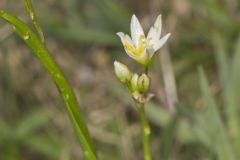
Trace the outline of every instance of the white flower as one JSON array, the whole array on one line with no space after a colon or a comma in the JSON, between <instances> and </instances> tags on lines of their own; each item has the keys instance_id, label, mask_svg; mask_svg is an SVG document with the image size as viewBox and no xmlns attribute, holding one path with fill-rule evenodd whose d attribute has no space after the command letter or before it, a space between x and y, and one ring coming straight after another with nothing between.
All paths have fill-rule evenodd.
<instances>
[{"instance_id":1,"label":"white flower","mask_svg":"<svg viewBox=\"0 0 240 160\"><path fill-rule=\"evenodd\" d=\"M131 21L130 30L131 28L131 38L126 34L122 33L124 32L119 32L116 34L120 37L126 52L129 56L138 62L144 65L147 65L150 61L155 52L161 48L166 42L170 35L170 33L169 33L162 38L160 38L162 27L161 15L158 16L154 24L150 29L146 37L143 30L141 25L135 15L133 15Z\"/></svg>"}]
</instances>

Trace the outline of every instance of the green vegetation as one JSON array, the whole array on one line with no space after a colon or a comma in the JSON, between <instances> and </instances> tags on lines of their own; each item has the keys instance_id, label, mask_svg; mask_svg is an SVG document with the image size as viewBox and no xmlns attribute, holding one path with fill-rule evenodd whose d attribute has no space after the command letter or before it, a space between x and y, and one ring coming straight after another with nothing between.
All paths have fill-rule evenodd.
<instances>
[{"instance_id":1,"label":"green vegetation","mask_svg":"<svg viewBox=\"0 0 240 160\"><path fill-rule=\"evenodd\" d=\"M37 15L31 16L32 5L25 4L29 10L24 9L24 3L4 0L0 2L1 9L8 12L0 12L1 16L14 24L16 31L29 46L51 74L57 85L67 87L62 93L63 99L67 100L66 94L71 94L73 107L68 106L67 111L74 110L75 115L69 116L79 120L75 127L79 127L89 144L95 147L99 160L134 160L142 159L141 127L139 123L139 116L132 105L133 103L128 92L115 78L112 65L115 58L140 72L140 66L126 56L116 32L123 31L128 33L131 15L135 13L143 23L146 31L160 12L163 17L164 33L172 32L167 45L154 58L150 66L149 73L152 78L151 90L156 96L145 106L147 116L150 121L151 131L150 143L153 160L191 160L195 159L204 160L237 160L240 156L240 120L239 116L240 46L240 28L239 9L240 3L236 0L201 0L185 0L160 2L156 0L150 1L140 1L136 4L135 0L69 0L33 1L34 10ZM11 25L0 19L0 159L7 160L42 160L71 160L84 159L84 153L78 142L76 135L64 109L65 105L61 99L54 84L46 71L32 54L30 49L14 34ZM170 53L178 92L179 101L174 112L168 110L167 99L171 99L164 89L166 74L162 69L160 62L165 62L164 52ZM64 78L52 59L47 52L50 52L65 74L76 95L76 99ZM81 107L81 116L78 111L77 99ZM89 129L90 135L83 124L83 118ZM19 19L13 17L7 13L15 14ZM89 142L91 136L94 142ZM61 74L59 79L56 72ZM46 53L40 54L38 50ZM50 72L54 68L54 74ZM34 19L33 24L30 17ZM37 50L30 47L34 46ZM24 21L27 25L20 21Z\"/></svg>"}]
</instances>

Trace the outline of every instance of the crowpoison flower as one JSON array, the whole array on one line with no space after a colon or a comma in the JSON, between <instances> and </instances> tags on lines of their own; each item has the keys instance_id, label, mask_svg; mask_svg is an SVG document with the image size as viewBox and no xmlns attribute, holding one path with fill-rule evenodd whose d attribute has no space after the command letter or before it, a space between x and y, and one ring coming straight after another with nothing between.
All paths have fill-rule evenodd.
<instances>
[{"instance_id":1,"label":"crowpoison flower","mask_svg":"<svg viewBox=\"0 0 240 160\"><path fill-rule=\"evenodd\" d=\"M135 15L133 15L131 19L131 23L130 27L131 33L131 37L130 39L129 35L125 34L122 32L118 32L117 34L120 38L123 44L125 50L128 55L135 60L140 63L147 66L155 52L161 48L166 42L170 35L170 33L166 34L163 38L160 38L162 28L162 24L161 15L158 16L154 24L150 29L146 37L140 23Z\"/></svg>"}]
</instances>

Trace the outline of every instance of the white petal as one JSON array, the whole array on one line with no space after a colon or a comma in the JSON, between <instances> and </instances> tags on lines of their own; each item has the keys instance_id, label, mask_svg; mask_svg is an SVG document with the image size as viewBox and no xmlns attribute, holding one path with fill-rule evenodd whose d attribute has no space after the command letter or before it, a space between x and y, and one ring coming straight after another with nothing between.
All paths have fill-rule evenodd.
<instances>
[{"instance_id":1,"label":"white petal","mask_svg":"<svg viewBox=\"0 0 240 160\"><path fill-rule=\"evenodd\" d=\"M159 15L156 20L154 24L154 28L155 28L159 37L160 37L162 28L162 19L161 15Z\"/></svg>"},{"instance_id":2,"label":"white petal","mask_svg":"<svg viewBox=\"0 0 240 160\"><path fill-rule=\"evenodd\" d=\"M133 45L133 43L130 37L128 36L130 35L125 34L122 32L118 32L117 34L120 38L122 43L125 44L125 42L130 43L128 44Z\"/></svg>"},{"instance_id":3,"label":"white petal","mask_svg":"<svg viewBox=\"0 0 240 160\"><path fill-rule=\"evenodd\" d=\"M146 48L143 52L141 56L136 59L138 62L145 65L148 64L154 54L154 49L151 47L147 47L149 48Z\"/></svg>"},{"instance_id":4,"label":"white petal","mask_svg":"<svg viewBox=\"0 0 240 160\"><path fill-rule=\"evenodd\" d=\"M166 42L170 36L171 35L169 32L168 34L164 36L164 37L157 41L156 42L153 47L154 49L154 51L156 51L162 47Z\"/></svg>"},{"instance_id":5,"label":"white petal","mask_svg":"<svg viewBox=\"0 0 240 160\"><path fill-rule=\"evenodd\" d=\"M156 20L154 24L150 29L147 36L148 38L151 37L154 44L157 40L159 40L161 33L162 28L162 24L161 15L159 15Z\"/></svg>"},{"instance_id":6,"label":"white petal","mask_svg":"<svg viewBox=\"0 0 240 160\"><path fill-rule=\"evenodd\" d=\"M124 43L124 37L126 35L122 32L118 32L117 34L120 38L122 43Z\"/></svg>"},{"instance_id":7,"label":"white petal","mask_svg":"<svg viewBox=\"0 0 240 160\"><path fill-rule=\"evenodd\" d=\"M141 57L138 58L138 60L140 63L145 64L148 62L148 52L145 50L147 49L145 49L141 56Z\"/></svg>"},{"instance_id":8,"label":"white petal","mask_svg":"<svg viewBox=\"0 0 240 160\"><path fill-rule=\"evenodd\" d=\"M151 47L147 47L149 48L146 48L142 54L138 59L138 63L139 61L140 63L145 65L148 64L151 59L151 57L152 57L154 53L154 49Z\"/></svg>"},{"instance_id":9,"label":"white petal","mask_svg":"<svg viewBox=\"0 0 240 160\"><path fill-rule=\"evenodd\" d=\"M139 39L140 35L144 35L144 33L142 27L137 18L135 15L133 15L131 21L130 30L131 28L131 35L133 43L137 46Z\"/></svg>"},{"instance_id":10,"label":"white petal","mask_svg":"<svg viewBox=\"0 0 240 160\"><path fill-rule=\"evenodd\" d=\"M133 45L133 43L131 39L128 35L123 33L124 32L118 32L117 34L120 38L123 44L125 44L125 42L127 42L131 45ZM129 56L134 59L135 59L139 58L128 49L125 47L124 46L125 51L127 54Z\"/></svg>"},{"instance_id":11,"label":"white petal","mask_svg":"<svg viewBox=\"0 0 240 160\"><path fill-rule=\"evenodd\" d=\"M155 52L154 48L152 47L150 47L146 49L146 51L148 54L148 58L151 59Z\"/></svg>"},{"instance_id":12,"label":"white petal","mask_svg":"<svg viewBox=\"0 0 240 160\"><path fill-rule=\"evenodd\" d=\"M116 33L121 39L125 34L123 32L120 32Z\"/></svg>"},{"instance_id":13,"label":"white petal","mask_svg":"<svg viewBox=\"0 0 240 160\"><path fill-rule=\"evenodd\" d=\"M133 58L134 59L138 59L139 57L134 54L129 50L125 47L124 46L125 51L129 57Z\"/></svg>"},{"instance_id":14,"label":"white petal","mask_svg":"<svg viewBox=\"0 0 240 160\"><path fill-rule=\"evenodd\" d=\"M153 38L156 34L156 29L152 26L149 31L147 37L147 38L151 38L149 37Z\"/></svg>"}]
</instances>

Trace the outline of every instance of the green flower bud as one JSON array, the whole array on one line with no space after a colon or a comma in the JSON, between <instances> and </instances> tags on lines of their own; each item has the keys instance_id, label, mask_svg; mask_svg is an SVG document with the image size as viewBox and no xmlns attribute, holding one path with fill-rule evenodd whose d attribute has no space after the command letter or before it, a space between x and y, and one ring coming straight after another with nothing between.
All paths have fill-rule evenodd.
<instances>
[{"instance_id":1,"label":"green flower bud","mask_svg":"<svg viewBox=\"0 0 240 160\"><path fill-rule=\"evenodd\" d=\"M138 88L138 81L139 75L135 73L132 75L132 76L130 84L131 86L130 87L132 92L136 91Z\"/></svg>"},{"instance_id":2,"label":"green flower bud","mask_svg":"<svg viewBox=\"0 0 240 160\"><path fill-rule=\"evenodd\" d=\"M116 76L120 82L121 81L122 83L126 83L130 81L131 80L131 76L132 74L126 65L123 64L117 61L114 61L114 67Z\"/></svg>"},{"instance_id":3,"label":"green flower bud","mask_svg":"<svg viewBox=\"0 0 240 160\"><path fill-rule=\"evenodd\" d=\"M138 90L141 94L142 93L146 92L149 88L150 84L150 80L148 76L146 74L142 74L138 79L137 88L138 86Z\"/></svg>"}]
</instances>

